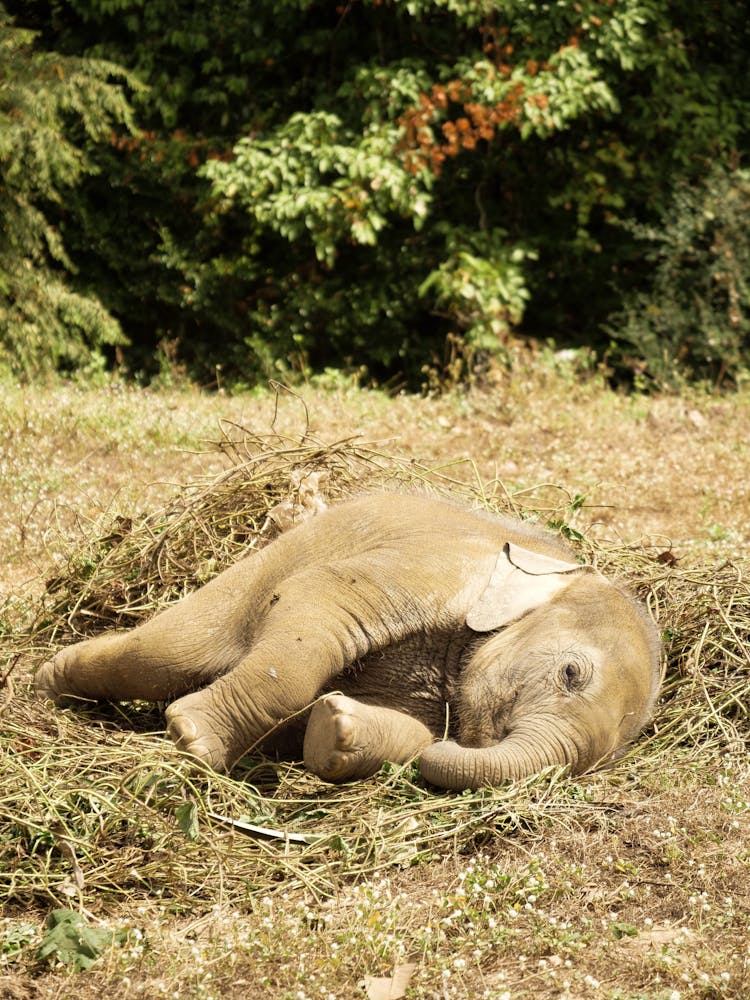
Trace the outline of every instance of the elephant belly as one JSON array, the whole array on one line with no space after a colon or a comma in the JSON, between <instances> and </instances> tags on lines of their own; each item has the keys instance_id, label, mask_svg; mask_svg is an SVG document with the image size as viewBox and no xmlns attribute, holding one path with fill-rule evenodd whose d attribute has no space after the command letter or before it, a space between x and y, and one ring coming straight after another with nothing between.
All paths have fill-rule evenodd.
<instances>
[{"instance_id":1,"label":"elephant belly","mask_svg":"<svg viewBox=\"0 0 750 1000\"><path fill-rule=\"evenodd\" d=\"M371 654L341 674L330 688L365 703L394 709L405 713L419 720L437 736L456 735L455 695L465 651L473 634L467 629L445 635L417 635L380 652Z\"/></svg>"}]
</instances>

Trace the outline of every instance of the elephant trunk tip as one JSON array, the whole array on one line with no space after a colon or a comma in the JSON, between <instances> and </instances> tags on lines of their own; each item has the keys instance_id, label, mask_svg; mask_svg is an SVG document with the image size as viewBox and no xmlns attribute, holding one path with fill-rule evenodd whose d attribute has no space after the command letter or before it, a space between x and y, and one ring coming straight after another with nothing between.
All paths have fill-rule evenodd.
<instances>
[{"instance_id":1,"label":"elephant trunk tip","mask_svg":"<svg viewBox=\"0 0 750 1000\"><path fill-rule=\"evenodd\" d=\"M487 775L478 755L487 756L480 751L471 751L451 741L438 741L423 750L419 762L420 773L425 780L439 788L458 791L473 790L501 783L506 779L506 775Z\"/></svg>"}]
</instances>

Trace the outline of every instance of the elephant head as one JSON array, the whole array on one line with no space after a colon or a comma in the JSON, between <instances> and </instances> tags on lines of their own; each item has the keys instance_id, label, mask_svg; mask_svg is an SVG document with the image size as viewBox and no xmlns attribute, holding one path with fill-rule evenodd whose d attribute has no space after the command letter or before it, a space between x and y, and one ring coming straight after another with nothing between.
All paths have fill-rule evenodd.
<instances>
[{"instance_id":1,"label":"elephant head","mask_svg":"<svg viewBox=\"0 0 750 1000\"><path fill-rule=\"evenodd\" d=\"M467 624L478 633L489 633L478 640L461 678L457 701L459 743L438 742L423 750L419 766L424 777L437 786L456 789L475 788L529 776L551 765L566 765L576 774L615 758L649 720L660 684L660 642L655 626L636 602L594 570L510 545L505 545L489 584L467 614Z\"/></svg>"}]
</instances>

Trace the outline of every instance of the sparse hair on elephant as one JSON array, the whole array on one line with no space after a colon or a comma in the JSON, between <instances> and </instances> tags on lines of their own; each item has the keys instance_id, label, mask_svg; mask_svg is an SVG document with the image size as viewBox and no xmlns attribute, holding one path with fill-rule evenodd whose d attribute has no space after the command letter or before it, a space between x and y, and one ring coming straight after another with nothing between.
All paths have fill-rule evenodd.
<instances>
[{"instance_id":1,"label":"sparse hair on elephant","mask_svg":"<svg viewBox=\"0 0 750 1000\"><path fill-rule=\"evenodd\" d=\"M61 650L37 671L35 682L39 696L53 698L169 701L166 730L179 747L218 770L227 770L250 749L273 742L304 758L306 766L325 780L340 781L370 776L386 761L401 763L418 757L422 775L436 786L455 789L477 788L531 775L551 765L566 765L576 774L612 761L631 743L651 716L660 685L660 644L657 628L637 601L593 568L580 564L560 539L525 524L423 495L379 494L350 499L324 509L218 575L214 580L133 630L111 632Z\"/></svg>"}]
</instances>

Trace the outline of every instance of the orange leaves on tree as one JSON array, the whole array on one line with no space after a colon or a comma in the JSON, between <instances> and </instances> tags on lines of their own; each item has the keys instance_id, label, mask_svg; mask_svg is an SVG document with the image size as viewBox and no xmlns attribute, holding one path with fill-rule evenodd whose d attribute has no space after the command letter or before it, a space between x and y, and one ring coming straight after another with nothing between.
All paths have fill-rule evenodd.
<instances>
[{"instance_id":1,"label":"orange leaves on tree","mask_svg":"<svg viewBox=\"0 0 750 1000\"><path fill-rule=\"evenodd\" d=\"M454 103L460 103L464 97L471 97L471 86L460 80L455 80L448 83L446 87L446 93L450 101Z\"/></svg>"},{"instance_id":2,"label":"orange leaves on tree","mask_svg":"<svg viewBox=\"0 0 750 1000\"><path fill-rule=\"evenodd\" d=\"M525 107L543 110L549 106L549 98L543 93L528 94L523 80L513 82L503 100L493 104L479 103L474 97L471 84L461 79L454 79L447 82L434 84L429 91L420 93L417 104L400 117L399 122L405 132L401 145L405 168L414 175L426 169L438 176L447 158L457 156L462 150L475 150L480 142L491 143L500 129L519 124ZM499 78L510 81L515 69L512 60L516 49L509 26L493 24L489 19L482 27L482 48L489 60L488 75L491 80ZM554 73L554 69L547 62L529 58L523 64L526 78L536 77L541 73ZM574 32L567 45L578 45L578 32Z\"/></svg>"},{"instance_id":3,"label":"orange leaves on tree","mask_svg":"<svg viewBox=\"0 0 750 1000\"><path fill-rule=\"evenodd\" d=\"M452 80L445 84L435 84L428 93L420 93L418 105L402 115L399 121L404 130L403 149L407 152L404 159L406 170L415 174L426 168L438 176L447 157L456 157L462 150L474 150L480 141L492 142L499 128L517 123L521 116L526 86L519 80L501 102L490 105L472 101L472 86L461 80ZM451 105L459 105L463 112L440 123L440 119L449 112ZM536 94L534 102L537 107L545 107L547 98Z\"/></svg>"},{"instance_id":4,"label":"orange leaves on tree","mask_svg":"<svg viewBox=\"0 0 750 1000\"><path fill-rule=\"evenodd\" d=\"M447 109L449 101L448 95L445 87L444 87L439 84L435 84L432 89L432 98L434 106L442 110Z\"/></svg>"},{"instance_id":5,"label":"orange leaves on tree","mask_svg":"<svg viewBox=\"0 0 750 1000\"><path fill-rule=\"evenodd\" d=\"M528 99L529 105L536 107L542 110L546 109L549 105L549 99L547 95L542 93L531 95Z\"/></svg>"}]
</instances>

